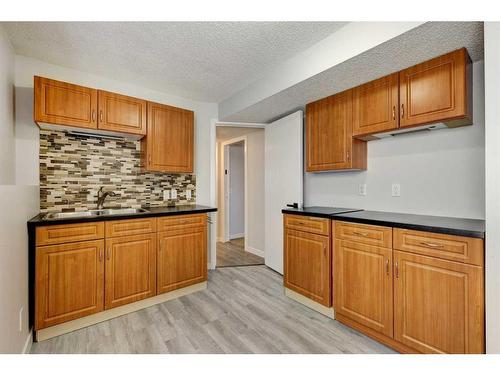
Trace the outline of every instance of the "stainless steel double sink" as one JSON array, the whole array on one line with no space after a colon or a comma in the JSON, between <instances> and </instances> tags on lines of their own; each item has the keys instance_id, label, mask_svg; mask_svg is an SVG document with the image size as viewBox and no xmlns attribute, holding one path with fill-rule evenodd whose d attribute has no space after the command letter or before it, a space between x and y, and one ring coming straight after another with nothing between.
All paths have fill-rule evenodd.
<instances>
[{"instance_id":1,"label":"stainless steel double sink","mask_svg":"<svg viewBox=\"0 0 500 375\"><path fill-rule=\"evenodd\" d=\"M111 215L118 215L129 214L150 212L148 210L141 208L122 208L120 209L108 209L92 210L77 212L47 213L43 218L44 220L57 219L73 218L88 217L105 216Z\"/></svg>"}]
</instances>

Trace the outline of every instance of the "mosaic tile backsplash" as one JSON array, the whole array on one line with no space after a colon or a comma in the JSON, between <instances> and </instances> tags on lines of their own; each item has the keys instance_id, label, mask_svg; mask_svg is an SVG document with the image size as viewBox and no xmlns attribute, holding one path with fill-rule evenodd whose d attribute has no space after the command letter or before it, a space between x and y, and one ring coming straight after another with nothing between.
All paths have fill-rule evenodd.
<instances>
[{"instance_id":1,"label":"mosaic tile backsplash","mask_svg":"<svg viewBox=\"0 0 500 375\"><path fill-rule=\"evenodd\" d=\"M100 187L104 185L104 191L113 191L119 195L115 197L107 197L103 207L109 208L167 206L195 203L196 191L195 175L189 174L142 173L140 167L140 141L115 140L86 136L74 135L65 131L40 130L40 210L45 213L50 212L80 211L97 208L97 194ZM163 201L163 190L177 189L177 199ZM187 199L187 190L191 190L191 198Z\"/></svg>"}]
</instances>

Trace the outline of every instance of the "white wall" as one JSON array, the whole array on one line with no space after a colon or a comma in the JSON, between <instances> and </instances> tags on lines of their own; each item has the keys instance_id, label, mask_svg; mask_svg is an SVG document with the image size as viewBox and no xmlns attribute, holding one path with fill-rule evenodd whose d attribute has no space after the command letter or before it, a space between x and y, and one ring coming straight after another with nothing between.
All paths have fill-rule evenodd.
<instances>
[{"instance_id":1,"label":"white wall","mask_svg":"<svg viewBox=\"0 0 500 375\"><path fill-rule=\"evenodd\" d=\"M15 75L16 99L21 105L17 106L16 113L17 118L16 125L21 135L19 142L18 154L19 162L18 168L20 179L31 184L38 184L38 130L33 121L33 76L37 75L78 84L120 93L145 99L193 110L195 114L195 169L197 186L196 203L209 205L210 199L209 193L210 173L210 167L209 163L210 157L210 120L218 117L218 111L216 103L206 103L194 101L114 80L80 71L46 63L42 61L17 55L15 59Z\"/></svg>"},{"instance_id":2,"label":"white wall","mask_svg":"<svg viewBox=\"0 0 500 375\"><path fill-rule=\"evenodd\" d=\"M26 222L31 217L35 215L38 209L38 186L28 186L16 181L16 150L14 108L14 54L0 26L0 209L0 296L0 353L19 353L23 351L29 339L28 320L28 247Z\"/></svg>"},{"instance_id":3,"label":"white wall","mask_svg":"<svg viewBox=\"0 0 500 375\"><path fill-rule=\"evenodd\" d=\"M265 206L264 202L265 190L265 148L265 133L263 129L259 131L247 134L247 152L248 170L247 177L248 199L248 205L247 242L246 246L248 251L256 253L264 257L265 241L265 216Z\"/></svg>"},{"instance_id":4,"label":"white wall","mask_svg":"<svg viewBox=\"0 0 500 375\"><path fill-rule=\"evenodd\" d=\"M318 205L357 208L374 210L485 219L484 120L484 62L477 62L473 68L473 126L404 135L386 139L368 142L368 170L361 172L305 173L305 206ZM401 197L391 197L391 183L399 183L401 187ZM358 196L358 186L361 182L367 184L367 196Z\"/></svg>"},{"instance_id":5,"label":"white wall","mask_svg":"<svg viewBox=\"0 0 500 375\"><path fill-rule=\"evenodd\" d=\"M0 26L0 109L0 184L11 184L15 182L15 142L11 141L14 139L14 104L13 100L14 76L14 57L10 43L3 30Z\"/></svg>"},{"instance_id":6,"label":"white wall","mask_svg":"<svg viewBox=\"0 0 500 375\"><path fill-rule=\"evenodd\" d=\"M229 156L227 165L229 174L229 237L230 239L242 237L245 235L245 219L244 221L245 214L244 205L245 185L244 172L245 164L244 147L242 143L228 145L228 156Z\"/></svg>"},{"instance_id":7,"label":"white wall","mask_svg":"<svg viewBox=\"0 0 500 375\"><path fill-rule=\"evenodd\" d=\"M486 22L484 31L485 43L485 112L486 146L485 160L486 166L486 257L485 265L486 271L486 352L500 354L500 230L500 131L500 69L500 22Z\"/></svg>"},{"instance_id":8,"label":"white wall","mask_svg":"<svg viewBox=\"0 0 500 375\"><path fill-rule=\"evenodd\" d=\"M258 129L248 128L248 130L237 134L240 136L245 136L247 144L247 161L248 165L247 178L247 190L248 208L247 219L246 248L249 251L263 256L265 245L264 237L265 233L264 222L264 216L265 212L264 199L265 186L264 181L265 156L264 147L265 142L264 133L264 129ZM223 241L224 210L223 203L223 198L224 168L220 166L223 159L221 142L217 142L217 203L219 210L217 216L217 221L218 225L217 232L218 241Z\"/></svg>"}]
</instances>

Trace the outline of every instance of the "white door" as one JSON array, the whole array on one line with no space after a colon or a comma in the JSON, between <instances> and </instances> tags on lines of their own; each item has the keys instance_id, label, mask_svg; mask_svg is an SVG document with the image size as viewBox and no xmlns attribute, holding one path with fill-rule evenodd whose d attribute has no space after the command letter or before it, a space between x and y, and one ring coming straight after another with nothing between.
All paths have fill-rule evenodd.
<instances>
[{"instance_id":1,"label":"white door","mask_svg":"<svg viewBox=\"0 0 500 375\"><path fill-rule=\"evenodd\" d=\"M281 210L288 204L298 203L302 207L303 200L303 111L298 111L274 122L265 126L265 259L265 264L279 273L283 274L283 223Z\"/></svg>"}]
</instances>

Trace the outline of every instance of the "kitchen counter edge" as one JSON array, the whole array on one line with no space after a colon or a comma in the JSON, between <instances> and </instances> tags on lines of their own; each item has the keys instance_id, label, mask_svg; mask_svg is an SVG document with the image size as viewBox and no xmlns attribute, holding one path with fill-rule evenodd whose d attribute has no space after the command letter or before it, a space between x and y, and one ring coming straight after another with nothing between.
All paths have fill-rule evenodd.
<instances>
[{"instance_id":1,"label":"kitchen counter edge","mask_svg":"<svg viewBox=\"0 0 500 375\"><path fill-rule=\"evenodd\" d=\"M164 207L155 207L147 208L147 212L134 213L130 214L93 216L89 217L81 217L58 219L54 219L44 220L43 218L44 214L39 214L28 221L28 227L48 226L53 225L68 224L75 223L94 222L131 219L151 217L171 216L216 212L218 208L199 205L184 205L186 206Z\"/></svg>"}]
</instances>

